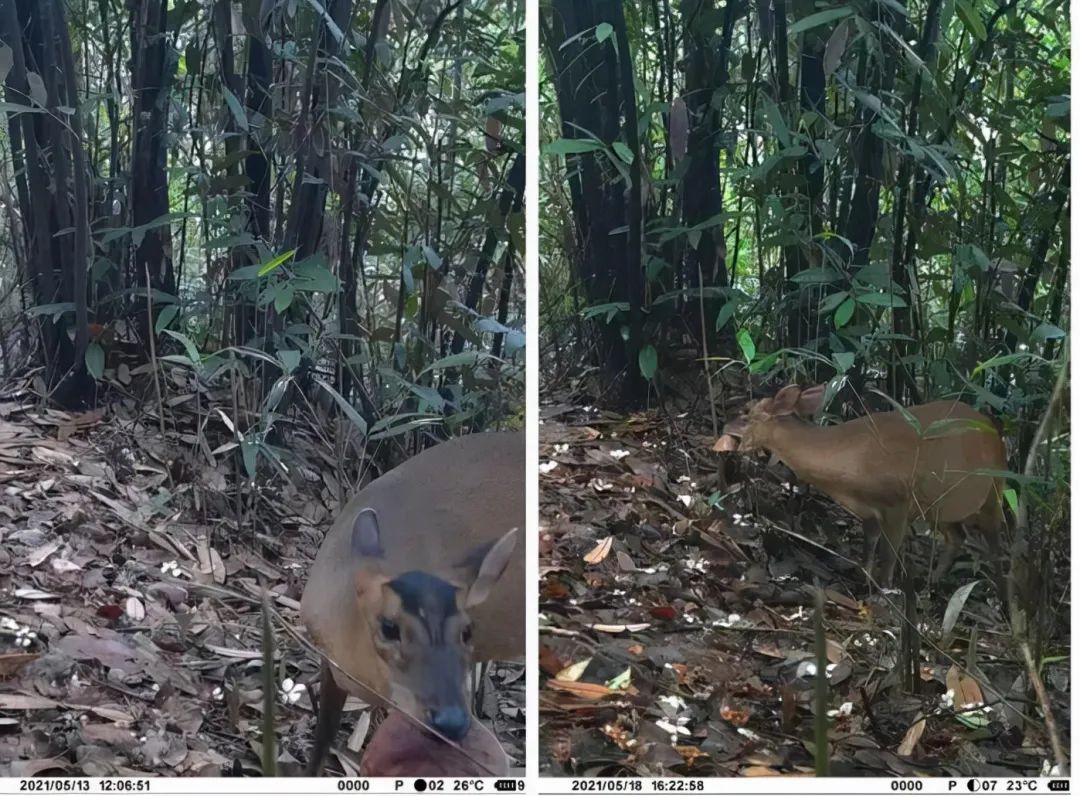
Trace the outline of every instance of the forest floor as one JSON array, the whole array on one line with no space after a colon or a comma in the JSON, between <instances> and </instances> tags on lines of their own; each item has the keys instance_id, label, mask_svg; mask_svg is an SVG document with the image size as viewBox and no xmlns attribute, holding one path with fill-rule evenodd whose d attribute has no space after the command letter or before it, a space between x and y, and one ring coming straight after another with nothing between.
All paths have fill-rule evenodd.
<instances>
[{"instance_id":1,"label":"forest floor","mask_svg":"<svg viewBox=\"0 0 1080 796\"><path fill-rule=\"evenodd\" d=\"M918 573L921 664L916 692L904 692L897 673L902 630L902 594L871 590L861 566L861 528L829 499L793 482L784 467L741 455L714 453L711 422L699 412L616 415L548 396L540 408L540 705L540 776L722 776L813 775L814 767L815 582L824 588L831 774L839 776L1045 776L1054 761L1045 723L1024 686L1023 666L988 581L974 579L966 556L931 593ZM1048 628L1041 674L1067 751L1070 715L1068 626ZM926 532L909 542L909 562L929 562L931 539ZM1005 699L1026 706L1027 720L1002 707Z\"/></svg>"},{"instance_id":2,"label":"forest floor","mask_svg":"<svg viewBox=\"0 0 1080 796\"><path fill-rule=\"evenodd\" d=\"M182 413L197 402L182 399L172 406L164 437L155 416L119 405L79 415L37 408L27 393L9 389L0 403L0 776L258 775L263 704L260 598L266 588L281 621L300 633L299 603L306 571L333 516L340 490L325 455L310 455L293 469L301 486L280 479L259 488L258 518L236 531L233 454L207 444L196 415ZM275 631L275 695L279 774L296 775L306 760L315 722L309 691L317 683L318 660L279 624ZM495 731L517 770L524 765L524 667L518 663L491 666L480 716ZM347 747L356 753L372 723L372 709L350 698L346 705L345 728L353 728ZM331 756L330 772L356 774L356 754Z\"/></svg>"}]
</instances>

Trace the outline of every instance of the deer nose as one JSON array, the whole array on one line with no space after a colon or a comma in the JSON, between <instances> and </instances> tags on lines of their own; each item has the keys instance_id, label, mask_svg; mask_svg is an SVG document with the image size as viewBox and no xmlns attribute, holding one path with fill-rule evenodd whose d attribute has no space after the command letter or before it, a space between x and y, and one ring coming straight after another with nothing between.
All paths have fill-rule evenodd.
<instances>
[{"instance_id":1,"label":"deer nose","mask_svg":"<svg viewBox=\"0 0 1080 796\"><path fill-rule=\"evenodd\" d=\"M462 707L449 707L430 711L429 716L431 725L443 735L454 742L464 737L469 728L470 718L467 712Z\"/></svg>"}]
</instances>

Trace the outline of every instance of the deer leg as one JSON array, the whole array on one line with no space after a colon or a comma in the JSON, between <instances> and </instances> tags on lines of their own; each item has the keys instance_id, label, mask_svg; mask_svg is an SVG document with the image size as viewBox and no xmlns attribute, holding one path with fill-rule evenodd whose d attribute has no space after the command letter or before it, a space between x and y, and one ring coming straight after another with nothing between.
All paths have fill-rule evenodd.
<instances>
[{"instance_id":1,"label":"deer leg","mask_svg":"<svg viewBox=\"0 0 1080 796\"><path fill-rule=\"evenodd\" d=\"M881 554L881 582L884 587L892 587L897 561L900 557L901 549L907 533L908 519L906 509L891 509L884 514L881 521L882 535L884 539Z\"/></svg>"},{"instance_id":2,"label":"deer leg","mask_svg":"<svg viewBox=\"0 0 1080 796\"><path fill-rule=\"evenodd\" d=\"M944 538L944 545L941 552L938 563L931 576L931 583L937 583L948 573L954 562L964 539L964 528L962 523L944 522L938 525Z\"/></svg>"},{"instance_id":3,"label":"deer leg","mask_svg":"<svg viewBox=\"0 0 1080 796\"><path fill-rule=\"evenodd\" d=\"M882 533L882 527L878 517L869 517L863 520L864 540L864 546L863 557L864 567L869 574L873 575L876 572L874 567L876 550Z\"/></svg>"},{"instance_id":4,"label":"deer leg","mask_svg":"<svg viewBox=\"0 0 1080 796\"><path fill-rule=\"evenodd\" d=\"M1002 503L1001 486L996 483L973 520L973 524L978 528L985 541L989 556L990 571L1002 599L1007 600L1006 578L1004 572L1004 560L1002 536L1008 524Z\"/></svg>"},{"instance_id":5,"label":"deer leg","mask_svg":"<svg viewBox=\"0 0 1080 796\"><path fill-rule=\"evenodd\" d=\"M340 726L343 708L346 698L346 692L335 681L329 665L324 659L320 675L320 684L319 705L314 742L306 770L306 776L315 777L320 775L327 755Z\"/></svg>"}]
</instances>

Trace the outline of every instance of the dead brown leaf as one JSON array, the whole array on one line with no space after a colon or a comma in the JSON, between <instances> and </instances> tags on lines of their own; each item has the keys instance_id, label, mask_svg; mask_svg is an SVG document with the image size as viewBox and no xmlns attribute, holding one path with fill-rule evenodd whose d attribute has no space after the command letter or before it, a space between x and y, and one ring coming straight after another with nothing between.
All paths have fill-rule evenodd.
<instances>
[{"instance_id":1,"label":"dead brown leaf","mask_svg":"<svg viewBox=\"0 0 1080 796\"><path fill-rule=\"evenodd\" d=\"M586 563L594 565L601 563L611 552L613 541L613 536L608 536L597 544L592 550L582 558Z\"/></svg>"}]
</instances>

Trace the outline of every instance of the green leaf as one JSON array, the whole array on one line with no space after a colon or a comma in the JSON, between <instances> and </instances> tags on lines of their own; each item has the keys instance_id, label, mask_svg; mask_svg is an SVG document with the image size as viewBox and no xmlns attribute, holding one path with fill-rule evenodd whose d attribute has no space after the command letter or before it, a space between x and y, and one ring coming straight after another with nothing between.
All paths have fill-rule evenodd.
<instances>
[{"instance_id":1,"label":"green leaf","mask_svg":"<svg viewBox=\"0 0 1080 796\"><path fill-rule=\"evenodd\" d=\"M656 349L650 344L643 347L639 352L638 361L640 372L645 379L650 380L654 377L658 366L658 358Z\"/></svg>"},{"instance_id":2,"label":"green leaf","mask_svg":"<svg viewBox=\"0 0 1080 796\"><path fill-rule=\"evenodd\" d=\"M597 42L602 43L611 37L613 32L613 26L607 22L601 22L596 27L596 31L595 33Z\"/></svg>"},{"instance_id":3,"label":"green leaf","mask_svg":"<svg viewBox=\"0 0 1080 796\"><path fill-rule=\"evenodd\" d=\"M791 143L789 130L785 122L780 110L776 104L766 97L763 97L766 116L770 124L784 148L790 147Z\"/></svg>"},{"instance_id":4,"label":"green leaf","mask_svg":"<svg viewBox=\"0 0 1080 796\"><path fill-rule=\"evenodd\" d=\"M834 317L834 324L836 329L841 329L850 321L854 313L855 307L855 301L849 297L838 307Z\"/></svg>"},{"instance_id":5,"label":"green leaf","mask_svg":"<svg viewBox=\"0 0 1080 796\"><path fill-rule=\"evenodd\" d=\"M60 318L66 312L75 312L75 306L74 302L62 302L53 304L39 305L27 309L26 313L28 317L34 317L42 315L51 315L54 322Z\"/></svg>"},{"instance_id":6,"label":"green leaf","mask_svg":"<svg viewBox=\"0 0 1080 796\"><path fill-rule=\"evenodd\" d=\"M294 271L296 278L294 283L296 291L307 292L313 292L329 294L336 293L340 288L340 283L337 277L321 263L320 259L308 260L296 265Z\"/></svg>"},{"instance_id":7,"label":"green leaf","mask_svg":"<svg viewBox=\"0 0 1080 796\"><path fill-rule=\"evenodd\" d=\"M257 473L256 460L257 462L257 448L255 443L247 437L242 437L240 441L241 452L245 470L249 480L254 480Z\"/></svg>"},{"instance_id":8,"label":"green leaf","mask_svg":"<svg viewBox=\"0 0 1080 796\"><path fill-rule=\"evenodd\" d=\"M368 431L368 427L367 423L364 419L348 401L335 389L329 384L320 379L315 379L315 383L332 397L342 411L357 428L362 435L366 435Z\"/></svg>"},{"instance_id":9,"label":"green leaf","mask_svg":"<svg viewBox=\"0 0 1080 796\"><path fill-rule=\"evenodd\" d=\"M430 364L422 371L420 375L428 372L450 368L469 367L474 367L484 361L491 360L501 362L498 358L480 351L467 351L457 354L453 354L442 358Z\"/></svg>"},{"instance_id":10,"label":"green leaf","mask_svg":"<svg viewBox=\"0 0 1080 796\"><path fill-rule=\"evenodd\" d=\"M782 351L778 350L766 355L765 356L750 363L748 370L752 374L759 374L771 370L781 355Z\"/></svg>"},{"instance_id":11,"label":"green leaf","mask_svg":"<svg viewBox=\"0 0 1080 796\"><path fill-rule=\"evenodd\" d=\"M861 293L854 296L855 300L860 303L868 305L886 307L906 307L907 303L904 299L891 293Z\"/></svg>"},{"instance_id":12,"label":"green leaf","mask_svg":"<svg viewBox=\"0 0 1080 796\"><path fill-rule=\"evenodd\" d=\"M833 360L837 368L837 372L841 374L849 371L854 364L855 360L855 353L851 352L835 352L833 355Z\"/></svg>"},{"instance_id":13,"label":"green leaf","mask_svg":"<svg viewBox=\"0 0 1080 796\"><path fill-rule=\"evenodd\" d=\"M226 103L230 110L239 127L245 132L249 132L249 126L245 111L238 99L227 87L223 87Z\"/></svg>"},{"instance_id":14,"label":"green leaf","mask_svg":"<svg viewBox=\"0 0 1080 796\"><path fill-rule=\"evenodd\" d=\"M825 296L819 303L819 312L822 314L828 314L834 310L848 298L848 294L845 290Z\"/></svg>"},{"instance_id":15,"label":"green leaf","mask_svg":"<svg viewBox=\"0 0 1080 796\"><path fill-rule=\"evenodd\" d=\"M715 325L715 330L718 332L731 320L737 308L738 301L729 301L721 307L717 314Z\"/></svg>"},{"instance_id":16,"label":"green leaf","mask_svg":"<svg viewBox=\"0 0 1080 796\"><path fill-rule=\"evenodd\" d=\"M621 673L605 683L606 687L612 690L625 690L631 683L632 667L628 667Z\"/></svg>"},{"instance_id":17,"label":"green leaf","mask_svg":"<svg viewBox=\"0 0 1080 796\"><path fill-rule=\"evenodd\" d=\"M544 148L545 153L551 155L560 155L581 154L591 152L600 151L604 149L604 145L598 141L590 139L571 139L561 138L546 145Z\"/></svg>"},{"instance_id":18,"label":"green leaf","mask_svg":"<svg viewBox=\"0 0 1080 796\"><path fill-rule=\"evenodd\" d=\"M286 373L292 373L299 367L302 356L300 350L282 349L276 352L283 369Z\"/></svg>"},{"instance_id":19,"label":"green leaf","mask_svg":"<svg viewBox=\"0 0 1080 796\"><path fill-rule=\"evenodd\" d=\"M845 7L843 8L829 9L811 14L793 23L788 29L788 35L794 35L849 16L854 12L851 8Z\"/></svg>"},{"instance_id":20,"label":"green leaf","mask_svg":"<svg viewBox=\"0 0 1080 796\"><path fill-rule=\"evenodd\" d=\"M1038 361L1043 361L1042 358L1030 352L1019 352L995 357L984 362L980 363L972 370L971 377L974 379L978 374L984 370L989 370L1002 365L1009 365L1031 359Z\"/></svg>"},{"instance_id":21,"label":"green leaf","mask_svg":"<svg viewBox=\"0 0 1080 796\"><path fill-rule=\"evenodd\" d=\"M814 267L807 268L791 277L790 281L800 284L823 284L836 281L840 278L840 274L834 269L827 267Z\"/></svg>"},{"instance_id":22,"label":"green leaf","mask_svg":"<svg viewBox=\"0 0 1080 796\"><path fill-rule=\"evenodd\" d=\"M297 250L296 248L281 254L260 266L257 275L262 277L267 275L295 256Z\"/></svg>"},{"instance_id":23,"label":"green leaf","mask_svg":"<svg viewBox=\"0 0 1080 796\"><path fill-rule=\"evenodd\" d=\"M295 288L293 284L287 282L277 293L274 299L274 303L275 311L279 313L283 313L291 306L295 293Z\"/></svg>"},{"instance_id":24,"label":"green leaf","mask_svg":"<svg viewBox=\"0 0 1080 796\"><path fill-rule=\"evenodd\" d=\"M175 319L179 312L179 306L176 304L170 304L165 306L159 314L155 323L155 334L160 335L163 330Z\"/></svg>"},{"instance_id":25,"label":"green leaf","mask_svg":"<svg viewBox=\"0 0 1080 796\"><path fill-rule=\"evenodd\" d=\"M197 366L201 363L202 359L201 355L194 343L190 338L183 334L169 329L163 329L164 333L169 335L178 340L182 343L187 353L190 363L193 367Z\"/></svg>"},{"instance_id":26,"label":"green leaf","mask_svg":"<svg viewBox=\"0 0 1080 796\"><path fill-rule=\"evenodd\" d=\"M987 32L981 17L978 13L967 0L956 0L955 4L957 12L961 19L964 25L973 36L980 41L985 41L987 37Z\"/></svg>"},{"instance_id":27,"label":"green leaf","mask_svg":"<svg viewBox=\"0 0 1080 796\"><path fill-rule=\"evenodd\" d=\"M616 141L612 143L612 148L621 161L629 165L633 163L634 159L634 155L627 145L620 141Z\"/></svg>"},{"instance_id":28,"label":"green leaf","mask_svg":"<svg viewBox=\"0 0 1080 796\"><path fill-rule=\"evenodd\" d=\"M740 328L736 335L736 340L742 352L747 363L751 363L754 359L756 355L756 346L749 331L745 328Z\"/></svg>"},{"instance_id":29,"label":"green leaf","mask_svg":"<svg viewBox=\"0 0 1080 796\"><path fill-rule=\"evenodd\" d=\"M1049 323L1041 323L1031 332L1031 342L1042 342L1053 339L1059 339L1065 337L1066 332L1056 325Z\"/></svg>"},{"instance_id":30,"label":"green leaf","mask_svg":"<svg viewBox=\"0 0 1080 796\"><path fill-rule=\"evenodd\" d=\"M96 380L101 378L104 372L105 358L105 353L103 348L97 343L89 343L85 353L85 362L88 373Z\"/></svg>"}]
</instances>

